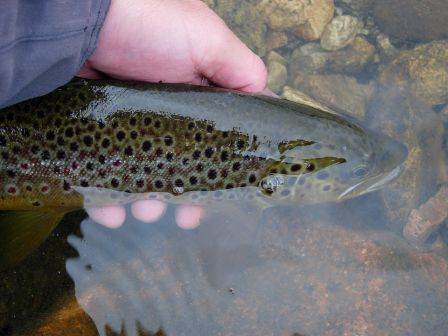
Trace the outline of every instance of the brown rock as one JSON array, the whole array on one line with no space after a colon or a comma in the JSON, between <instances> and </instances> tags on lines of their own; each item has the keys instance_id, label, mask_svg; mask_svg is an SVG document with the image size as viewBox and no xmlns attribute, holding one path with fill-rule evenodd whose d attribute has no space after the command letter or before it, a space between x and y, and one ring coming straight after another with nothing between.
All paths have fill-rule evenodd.
<instances>
[{"instance_id":1,"label":"brown rock","mask_svg":"<svg viewBox=\"0 0 448 336\"><path fill-rule=\"evenodd\" d=\"M448 17L448 8L446 0L376 0L374 6L374 16L376 21L384 33L401 40L418 41L429 41L448 38L448 31L447 27Z\"/></svg>"},{"instance_id":2,"label":"brown rock","mask_svg":"<svg viewBox=\"0 0 448 336\"><path fill-rule=\"evenodd\" d=\"M320 37L325 27L333 16L334 8L333 0L259 0L256 7L265 18L268 24L272 29L277 30L288 31L305 40L315 40Z\"/></svg>"},{"instance_id":3,"label":"brown rock","mask_svg":"<svg viewBox=\"0 0 448 336\"><path fill-rule=\"evenodd\" d=\"M275 49L280 48L288 44L288 37L286 33L277 31L269 31L266 38L266 46L267 50L271 50Z\"/></svg>"},{"instance_id":4,"label":"brown rock","mask_svg":"<svg viewBox=\"0 0 448 336\"><path fill-rule=\"evenodd\" d=\"M448 186L442 186L438 192L425 203L418 208L411 211L408 221L403 230L403 235L409 240L413 242L421 243L425 242L430 235L439 227L448 216Z\"/></svg>"}]
</instances>

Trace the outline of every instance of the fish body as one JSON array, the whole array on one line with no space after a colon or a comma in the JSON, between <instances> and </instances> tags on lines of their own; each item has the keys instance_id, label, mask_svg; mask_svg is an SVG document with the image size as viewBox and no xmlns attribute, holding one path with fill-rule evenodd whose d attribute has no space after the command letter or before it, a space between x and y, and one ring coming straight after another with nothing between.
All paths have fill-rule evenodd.
<instances>
[{"instance_id":1,"label":"fish body","mask_svg":"<svg viewBox=\"0 0 448 336\"><path fill-rule=\"evenodd\" d=\"M279 203L305 204L330 201L339 201L377 189L397 175L401 163L407 155L405 147L386 136L368 131L342 117L312 107L278 99L213 88L177 85L75 80L47 95L0 110L0 270L14 265L40 245L67 212L85 207L126 203L138 199L155 198L177 203L204 203L212 201L233 200L254 202L264 207Z\"/></svg>"},{"instance_id":2,"label":"fish body","mask_svg":"<svg viewBox=\"0 0 448 336\"><path fill-rule=\"evenodd\" d=\"M405 147L386 136L373 133L342 117L307 106L279 99L211 88L179 85L76 80L47 95L0 110L0 210L48 210L64 212L83 207L84 190L110 190L126 194L164 193L181 202L199 202L209 198L252 199L259 198L268 204L292 202L300 204L339 200L362 194L391 175L406 157Z\"/></svg>"}]
</instances>

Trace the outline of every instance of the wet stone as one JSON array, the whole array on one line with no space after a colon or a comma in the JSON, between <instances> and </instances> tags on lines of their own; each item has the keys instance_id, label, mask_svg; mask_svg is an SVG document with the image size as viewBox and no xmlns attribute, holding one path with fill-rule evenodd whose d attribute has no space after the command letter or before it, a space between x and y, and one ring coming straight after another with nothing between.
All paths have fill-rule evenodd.
<instances>
[{"instance_id":1,"label":"wet stone","mask_svg":"<svg viewBox=\"0 0 448 336\"><path fill-rule=\"evenodd\" d=\"M256 6L269 25L274 30L278 30L288 32L293 34L304 40L317 40L321 35L325 27L333 16L334 8L333 0L297 0L293 1L285 0L258 0Z\"/></svg>"},{"instance_id":2,"label":"wet stone","mask_svg":"<svg viewBox=\"0 0 448 336\"><path fill-rule=\"evenodd\" d=\"M361 22L355 17L348 15L342 15L334 18L326 27L320 39L320 43L322 48L326 50L332 51L341 49L347 46L353 42L361 27Z\"/></svg>"}]
</instances>

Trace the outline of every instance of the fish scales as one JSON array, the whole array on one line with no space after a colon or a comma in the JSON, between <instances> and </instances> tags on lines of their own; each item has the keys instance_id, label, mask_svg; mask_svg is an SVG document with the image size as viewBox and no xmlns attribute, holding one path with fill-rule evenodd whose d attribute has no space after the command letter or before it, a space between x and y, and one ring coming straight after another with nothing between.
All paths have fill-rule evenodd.
<instances>
[{"instance_id":1,"label":"fish scales","mask_svg":"<svg viewBox=\"0 0 448 336\"><path fill-rule=\"evenodd\" d=\"M252 186L259 197L298 201L304 203L332 200L376 169L372 157L389 150L377 144L374 136L359 126L341 117L311 107L277 99L217 89L182 85L149 84L124 82L75 80L47 95L0 110L0 206L2 210L51 208L68 210L82 207L82 195L76 190L93 187L129 193L169 192L176 195L192 192L230 190ZM387 172L402 162L398 159L382 167ZM353 169L369 170L353 181Z\"/></svg>"}]
</instances>

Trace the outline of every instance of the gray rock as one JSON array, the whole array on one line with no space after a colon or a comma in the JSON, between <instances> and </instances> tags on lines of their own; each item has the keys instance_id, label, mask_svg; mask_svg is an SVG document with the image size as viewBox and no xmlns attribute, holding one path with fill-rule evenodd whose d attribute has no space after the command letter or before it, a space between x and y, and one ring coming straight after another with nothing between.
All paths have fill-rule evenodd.
<instances>
[{"instance_id":1,"label":"gray rock","mask_svg":"<svg viewBox=\"0 0 448 336\"><path fill-rule=\"evenodd\" d=\"M272 61L270 62L269 62L267 67L268 71L268 86L273 92L277 93L281 92L281 91L287 80L287 69L285 65L277 61Z\"/></svg>"},{"instance_id":2,"label":"gray rock","mask_svg":"<svg viewBox=\"0 0 448 336\"><path fill-rule=\"evenodd\" d=\"M343 48L347 46L353 42L361 27L361 23L356 17L347 15L343 15L334 18L326 27L321 37L320 42L322 48L329 51L338 50Z\"/></svg>"}]
</instances>

